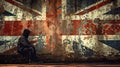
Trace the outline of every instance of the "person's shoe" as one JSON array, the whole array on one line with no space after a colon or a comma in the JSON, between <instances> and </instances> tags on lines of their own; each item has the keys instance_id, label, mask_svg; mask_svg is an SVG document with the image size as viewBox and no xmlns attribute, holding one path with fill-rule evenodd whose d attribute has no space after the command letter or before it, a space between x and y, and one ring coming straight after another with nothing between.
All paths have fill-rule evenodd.
<instances>
[{"instance_id":1,"label":"person's shoe","mask_svg":"<svg viewBox=\"0 0 120 67\"><path fill-rule=\"evenodd\" d=\"M35 62L39 62L39 59L34 59L31 61Z\"/></svg>"}]
</instances>

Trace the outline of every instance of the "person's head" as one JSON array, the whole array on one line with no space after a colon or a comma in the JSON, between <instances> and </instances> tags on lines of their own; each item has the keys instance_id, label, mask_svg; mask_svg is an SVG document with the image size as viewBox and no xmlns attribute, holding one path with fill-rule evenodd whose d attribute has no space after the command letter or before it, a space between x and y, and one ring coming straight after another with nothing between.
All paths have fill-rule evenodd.
<instances>
[{"instance_id":1,"label":"person's head","mask_svg":"<svg viewBox=\"0 0 120 67\"><path fill-rule=\"evenodd\" d=\"M26 37L24 38L28 38L29 34L30 34L30 30L26 29L25 28L22 35Z\"/></svg>"}]
</instances>

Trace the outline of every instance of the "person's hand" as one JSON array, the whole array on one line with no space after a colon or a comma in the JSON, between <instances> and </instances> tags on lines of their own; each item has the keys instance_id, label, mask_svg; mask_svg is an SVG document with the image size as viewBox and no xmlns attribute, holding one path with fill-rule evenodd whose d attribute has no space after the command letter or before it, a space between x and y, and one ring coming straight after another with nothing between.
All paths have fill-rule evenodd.
<instances>
[{"instance_id":1,"label":"person's hand","mask_svg":"<svg viewBox=\"0 0 120 67\"><path fill-rule=\"evenodd\" d=\"M30 41L30 44L33 44L37 42L37 40L32 41L34 40Z\"/></svg>"}]
</instances>

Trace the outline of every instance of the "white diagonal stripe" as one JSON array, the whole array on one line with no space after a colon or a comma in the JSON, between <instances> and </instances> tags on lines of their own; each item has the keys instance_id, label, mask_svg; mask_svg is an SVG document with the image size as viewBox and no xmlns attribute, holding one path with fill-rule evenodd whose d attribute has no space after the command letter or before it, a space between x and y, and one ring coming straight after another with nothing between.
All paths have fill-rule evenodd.
<instances>
[{"instance_id":1,"label":"white diagonal stripe","mask_svg":"<svg viewBox=\"0 0 120 67\"><path fill-rule=\"evenodd\" d=\"M104 36L106 35L101 36L97 35L91 35L93 36L89 35L84 35L80 36L80 37L83 42L83 45L88 48L100 54L101 55L107 56L111 54L112 53L117 54L119 51L109 46L99 42L98 40L120 40L120 35L110 35ZM66 44L66 45L70 45L71 49L72 47L72 43L73 41L77 41L78 43L78 40L79 36L77 35L72 35L66 36L68 35L63 35L62 38L62 43L63 45L63 40L67 38L66 37L72 42L70 44ZM68 51L66 52L75 52L72 50ZM70 50L68 49L66 48L66 50ZM90 37L87 39L85 38ZM106 37L107 37L107 38L106 39Z\"/></svg>"}]
</instances>

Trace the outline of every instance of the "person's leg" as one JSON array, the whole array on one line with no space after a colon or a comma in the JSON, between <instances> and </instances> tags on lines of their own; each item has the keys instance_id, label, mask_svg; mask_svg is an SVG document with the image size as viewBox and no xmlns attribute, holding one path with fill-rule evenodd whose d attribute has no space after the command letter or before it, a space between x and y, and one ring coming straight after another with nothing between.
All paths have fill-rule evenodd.
<instances>
[{"instance_id":1,"label":"person's leg","mask_svg":"<svg viewBox=\"0 0 120 67\"><path fill-rule=\"evenodd\" d=\"M31 60L35 61L39 58L37 58L35 49L32 47L30 47L29 50L29 55Z\"/></svg>"}]
</instances>

